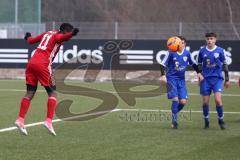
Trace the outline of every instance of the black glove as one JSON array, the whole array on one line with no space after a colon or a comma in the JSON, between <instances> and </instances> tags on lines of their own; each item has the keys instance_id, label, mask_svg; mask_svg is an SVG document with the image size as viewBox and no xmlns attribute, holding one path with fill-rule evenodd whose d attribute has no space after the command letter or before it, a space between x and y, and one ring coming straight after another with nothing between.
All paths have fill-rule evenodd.
<instances>
[{"instance_id":1,"label":"black glove","mask_svg":"<svg viewBox=\"0 0 240 160\"><path fill-rule=\"evenodd\" d=\"M31 38L31 33L27 32L26 31L24 38L26 41L30 36Z\"/></svg>"},{"instance_id":2,"label":"black glove","mask_svg":"<svg viewBox=\"0 0 240 160\"><path fill-rule=\"evenodd\" d=\"M72 32L72 35L75 36L76 36L79 31L79 29L78 28L74 28Z\"/></svg>"}]
</instances>

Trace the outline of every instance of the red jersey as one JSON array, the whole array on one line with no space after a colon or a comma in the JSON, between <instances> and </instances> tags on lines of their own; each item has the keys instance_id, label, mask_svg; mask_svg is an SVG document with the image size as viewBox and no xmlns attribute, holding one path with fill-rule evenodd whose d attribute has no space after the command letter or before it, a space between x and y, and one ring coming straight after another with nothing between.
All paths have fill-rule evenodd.
<instances>
[{"instance_id":1,"label":"red jersey","mask_svg":"<svg viewBox=\"0 0 240 160\"><path fill-rule=\"evenodd\" d=\"M67 41L71 38L72 38L72 34L71 32L63 34L64 33L59 33L59 31L57 30L52 30L54 31L50 31L42 33L42 34L35 37L29 37L26 41L30 44L32 44L40 42L34 54L30 60L29 59L29 63L34 64L44 64L48 66L48 65L52 64L52 62L59 50L62 44L62 42Z\"/></svg>"}]
</instances>

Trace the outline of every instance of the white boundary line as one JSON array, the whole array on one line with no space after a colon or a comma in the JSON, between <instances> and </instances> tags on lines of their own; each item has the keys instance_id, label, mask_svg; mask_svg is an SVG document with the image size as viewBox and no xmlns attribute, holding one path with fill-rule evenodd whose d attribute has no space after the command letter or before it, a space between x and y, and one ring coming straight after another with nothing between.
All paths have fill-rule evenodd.
<instances>
[{"instance_id":1,"label":"white boundary line","mask_svg":"<svg viewBox=\"0 0 240 160\"><path fill-rule=\"evenodd\" d=\"M63 121L75 119L89 116L94 115L104 114L106 113L122 111L130 111L137 112L135 111L142 112L171 112L171 110L165 110L149 109L116 109L112 110L105 111L99 112L97 112L86 114L70 117L65 118L61 119L55 119L51 122L55 123ZM9 128L4 128L0 129L0 133L10 131L16 130L18 128L16 127L7 127ZM31 123L24 126L27 128L35 126L41 125L45 122L42 121L42 122ZM184 110L180 112L189 113L202 113L202 111L201 111ZM224 112L224 114L240 114L240 112ZM216 113L216 111L211 111L208 113Z\"/></svg>"},{"instance_id":2,"label":"white boundary line","mask_svg":"<svg viewBox=\"0 0 240 160\"><path fill-rule=\"evenodd\" d=\"M118 109L118 111L132 111L147 112L171 112L171 110L165 110L151 109ZM185 110L183 110L180 112L187 113L191 113L189 112L194 113L202 113L202 111ZM240 112L224 112L224 114L240 114ZM218 113L215 111L209 111L209 113Z\"/></svg>"},{"instance_id":3,"label":"white boundary line","mask_svg":"<svg viewBox=\"0 0 240 160\"><path fill-rule=\"evenodd\" d=\"M54 123L68 120L80 118L89 116L94 115L102 114L106 113L111 112L119 111L119 109L113 109L115 110L107 111L98 112L87 114L81 115L70 117L65 118L61 119L54 119L52 122ZM26 129L27 128L35 126L41 125L45 122L43 121L40 122L32 123L25 125ZM18 128L16 127L7 127L9 128L4 128L0 129L0 133L3 132L15 130Z\"/></svg>"},{"instance_id":4,"label":"white boundary line","mask_svg":"<svg viewBox=\"0 0 240 160\"><path fill-rule=\"evenodd\" d=\"M21 89L0 89L0 92L24 92L27 90ZM240 94L222 94L222 96L238 97L240 97ZM69 91L69 93L73 92L74 93L78 93L76 92L83 93L87 93L85 92L91 93L95 93L95 91L90 92L88 91ZM189 93L190 96L200 96L200 94L198 93ZM39 90L41 89L37 90L37 92L47 92L44 90ZM113 93L119 93L115 91L108 91L106 92ZM131 92L129 93L131 94L139 94L136 92ZM128 93L130 92L120 92L121 93ZM68 93L68 91L64 92L67 93ZM151 94L150 92L149 94Z\"/></svg>"}]
</instances>

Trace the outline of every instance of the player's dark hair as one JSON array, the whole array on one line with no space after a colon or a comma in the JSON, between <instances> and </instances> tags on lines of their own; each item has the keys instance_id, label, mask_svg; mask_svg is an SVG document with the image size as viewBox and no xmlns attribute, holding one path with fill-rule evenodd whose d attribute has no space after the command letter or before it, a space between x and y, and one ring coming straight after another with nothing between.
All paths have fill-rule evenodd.
<instances>
[{"instance_id":1,"label":"player's dark hair","mask_svg":"<svg viewBox=\"0 0 240 160\"><path fill-rule=\"evenodd\" d=\"M206 38L211 37L215 37L216 39L217 35L217 34L213 32L209 32L205 34L205 36Z\"/></svg>"},{"instance_id":2,"label":"player's dark hair","mask_svg":"<svg viewBox=\"0 0 240 160\"><path fill-rule=\"evenodd\" d=\"M67 23L62 23L60 27L60 31L63 32L65 31L70 32L73 30L73 26L71 24Z\"/></svg>"},{"instance_id":3,"label":"player's dark hair","mask_svg":"<svg viewBox=\"0 0 240 160\"><path fill-rule=\"evenodd\" d=\"M187 41L185 37L181 36L177 36L177 37L186 42Z\"/></svg>"}]
</instances>

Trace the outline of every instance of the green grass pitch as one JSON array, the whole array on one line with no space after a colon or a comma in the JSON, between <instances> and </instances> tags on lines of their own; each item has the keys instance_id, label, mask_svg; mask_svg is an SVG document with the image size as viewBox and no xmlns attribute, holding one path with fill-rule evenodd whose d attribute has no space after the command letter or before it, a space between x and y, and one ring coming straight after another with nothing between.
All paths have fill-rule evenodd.
<instances>
[{"instance_id":1,"label":"green grass pitch","mask_svg":"<svg viewBox=\"0 0 240 160\"><path fill-rule=\"evenodd\" d=\"M17 130L0 132L0 160L42 160L46 159L57 160L73 159L90 160L155 160L159 159L163 160L168 159L188 160L193 159L212 160L239 159L240 141L240 113L225 113L225 121L229 129L221 131L217 123L217 117L215 113L210 114L210 130L204 130L203 127L202 113L183 113L178 130L174 130L170 128L169 113L163 113L153 110L170 110L170 102L164 95L155 97L143 98L138 98L135 106L129 106L116 94L111 82L94 83L88 84L76 81L71 82L71 84L100 89L111 93L118 97L119 103L117 109L146 109L154 111L131 111L123 110L109 113L97 118L87 121L66 121L54 123L54 127L57 134L56 137L51 136L43 126L39 125L27 128L29 135L25 136L20 135ZM18 80L2 80L0 83L0 129L13 127L15 119L18 113L20 100L24 93L25 88L24 81ZM47 96L42 87L39 86L39 90L33 100L29 111L26 117L26 124L43 121L45 118ZM65 99L72 99L73 103L70 110L74 113L85 112L96 107L102 101L91 98L80 96L58 94L58 101ZM240 89L234 84L230 89L225 89L223 98L224 108L225 112L240 112ZM201 97L198 95L190 95L188 104L184 110L201 111ZM188 84L189 93L198 93L199 91L197 84ZM211 111L215 111L215 107L212 96L210 107ZM166 117L162 119L158 117L160 113ZM153 114L156 118L145 118ZM136 117L139 113L142 118Z\"/></svg>"}]
</instances>

